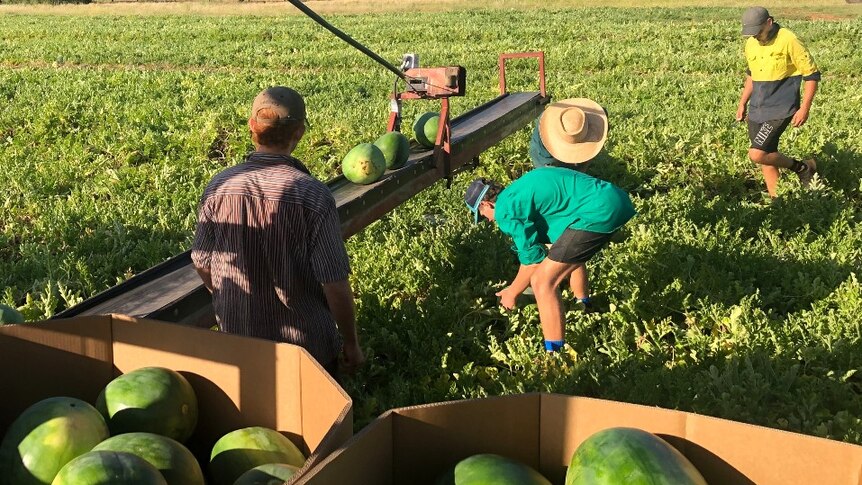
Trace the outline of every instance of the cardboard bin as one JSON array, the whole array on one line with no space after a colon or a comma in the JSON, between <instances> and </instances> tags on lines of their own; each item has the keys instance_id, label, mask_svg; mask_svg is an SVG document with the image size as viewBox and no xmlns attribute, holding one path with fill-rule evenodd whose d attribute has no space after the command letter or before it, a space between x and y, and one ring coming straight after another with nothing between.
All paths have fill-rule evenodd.
<instances>
[{"instance_id":1,"label":"cardboard bin","mask_svg":"<svg viewBox=\"0 0 862 485\"><path fill-rule=\"evenodd\" d=\"M477 453L494 453L518 460L535 468L555 484L563 484L567 466L577 446L594 432L611 427L636 427L658 434L678 449L698 468L709 484L812 485L859 485L862 481L862 447L835 441L683 412L596 399L541 393L450 402L389 410L354 436L343 448L331 455L296 483L306 485L381 485L402 484L419 485L432 484L437 477L460 460Z\"/></svg>"},{"instance_id":2,"label":"cardboard bin","mask_svg":"<svg viewBox=\"0 0 862 485\"><path fill-rule=\"evenodd\" d=\"M19 325L0 326L0 385L3 397L0 401L0 437L23 410L42 399L57 396L75 397L93 404L101 390L116 376L145 366L158 366L173 369L184 375L195 389L199 404L199 423L187 446L200 458L205 474L210 451L216 440L229 431L249 426L264 426L284 432L309 458L297 478L349 439L353 433L352 403L349 397L308 353L301 347L178 325L117 315L79 317Z\"/></svg>"}]
</instances>

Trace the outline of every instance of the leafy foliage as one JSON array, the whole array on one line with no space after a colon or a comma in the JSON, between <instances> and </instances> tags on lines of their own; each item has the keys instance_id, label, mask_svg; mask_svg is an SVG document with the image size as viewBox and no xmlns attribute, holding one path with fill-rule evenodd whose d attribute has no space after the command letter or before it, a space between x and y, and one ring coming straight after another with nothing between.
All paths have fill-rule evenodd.
<instances>
[{"instance_id":1,"label":"leafy foliage","mask_svg":"<svg viewBox=\"0 0 862 485\"><path fill-rule=\"evenodd\" d=\"M464 64L469 74L468 96L452 100L457 115L496 96L497 54L509 51L545 50L549 89L555 98L592 97L607 107L612 124L607 150L588 170L629 190L640 214L590 266L593 291L601 312L586 314L570 302L564 352L551 356L542 351L536 304L524 296L517 312L502 313L493 295L517 270L506 239L490 225L473 225L460 196L472 176L489 176L507 183L531 167L526 154L528 127L484 153L479 170L458 178L451 191L437 184L349 240L362 340L370 362L346 384L355 401L357 427L391 407L444 400L533 391L571 393L681 409L861 443L862 287L858 279L862 260L862 128L859 124L862 20L779 20L806 41L825 75L808 125L785 133L782 149L793 156L816 156L822 173L809 192L802 192L793 177L784 177L776 202L764 201L760 171L748 161L746 129L733 120L744 71L737 9L585 9L331 16L332 22L394 62L405 52L420 52L424 65ZM4 187L0 217L0 285L3 302L19 307L30 320L47 317L190 246L199 194L212 174L239 161L250 147L245 123L249 101L263 86L288 84L306 95L312 126L297 153L321 179L336 175L341 158L356 143L373 140L384 131L391 75L302 17L74 17L0 16L0 103L0 186ZM535 64L525 61L510 63L509 88L535 90ZM406 103L406 118L437 108L432 102Z\"/></svg>"}]
</instances>

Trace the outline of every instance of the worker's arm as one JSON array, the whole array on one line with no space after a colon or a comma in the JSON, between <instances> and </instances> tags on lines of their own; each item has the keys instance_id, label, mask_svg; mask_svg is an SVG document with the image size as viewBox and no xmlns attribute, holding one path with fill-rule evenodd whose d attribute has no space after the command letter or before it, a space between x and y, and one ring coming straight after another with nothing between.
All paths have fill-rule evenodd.
<instances>
[{"instance_id":1,"label":"worker's arm","mask_svg":"<svg viewBox=\"0 0 862 485\"><path fill-rule=\"evenodd\" d=\"M792 126L797 127L804 125L808 118L813 101L818 85L818 81L812 80L805 80L803 88L803 96L799 110L795 113L791 121Z\"/></svg>"},{"instance_id":2,"label":"worker's arm","mask_svg":"<svg viewBox=\"0 0 862 485\"><path fill-rule=\"evenodd\" d=\"M523 293L526 288L530 286L530 281L533 274L539 265L535 264L526 265L522 264L516 276L511 284L496 294L501 298L500 304L507 309L514 309L517 296Z\"/></svg>"},{"instance_id":3,"label":"worker's arm","mask_svg":"<svg viewBox=\"0 0 862 485\"><path fill-rule=\"evenodd\" d=\"M191 260L196 271L205 286L211 294L213 291L213 287L211 269L211 260L214 247L215 237L212 230L214 226L210 212L204 202L201 202L198 211L198 220L195 233L195 236L190 253Z\"/></svg>"},{"instance_id":4,"label":"worker's arm","mask_svg":"<svg viewBox=\"0 0 862 485\"><path fill-rule=\"evenodd\" d=\"M807 121L816 91L818 87L818 83L821 79L821 74L817 65L807 49L802 42L797 39L793 39L788 46L788 52L793 63L802 75L803 85L803 93L800 107L794 115L791 121L792 126L797 127L801 127Z\"/></svg>"},{"instance_id":5,"label":"worker's arm","mask_svg":"<svg viewBox=\"0 0 862 485\"><path fill-rule=\"evenodd\" d=\"M355 308L352 290L348 279L321 284L329 307L343 340L344 365L347 371L353 371L366 360L360 347L355 322Z\"/></svg>"},{"instance_id":6,"label":"worker's arm","mask_svg":"<svg viewBox=\"0 0 862 485\"><path fill-rule=\"evenodd\" d=\"M211 294L213 290L211 270L207 267L202 267L195 265L195 269L197 273L200 277L203 282L204 286L208 289Z\"/></svg>"},{"instance_id":7,"label":"worker's arm","mask_svg":"<svg viewBox=\"0 0 862 485\"><path fill-rule=\"evenodd\" d=\"M741 94L737 112L736 115L736 121L741 121L745 120L746 116L747 105L750 99L753 89L753 82L751 76L747 75L745 80L743 89Z\"/></svg>"},{"instance_id":8,"label":"worker's arm","mask_svg":"<svg viewBox=\"0 0 862 485\"><path fill-rule=\"evenodd\" d=\"M497 212L496 220L499 230L512 237L514 244L512 248L518 255L520 265L518 273L510 285L496 294L501 298L501 304L504 308L511 309L515 307L515 300L530 284L530 279L537 266L546 256L546 250L545 245L539 242L538 228L533 220L533 209L531 199L523 198L514 201L508 205L505 213Z\"/></svg>"}]
</instances>

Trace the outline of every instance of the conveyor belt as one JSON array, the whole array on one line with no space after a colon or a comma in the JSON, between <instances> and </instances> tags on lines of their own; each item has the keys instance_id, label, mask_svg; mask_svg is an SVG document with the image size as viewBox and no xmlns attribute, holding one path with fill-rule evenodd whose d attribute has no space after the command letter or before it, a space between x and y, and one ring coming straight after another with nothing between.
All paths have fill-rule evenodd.
<instances>
[{"instance_id":1,"label":"conveyor belt","mask_svg":"<svg viewBox=\"0 0 862 485\"><path fill-rule=\"evenodd\" d=\"M211 322L206 318L211 310L211 298L195 271L190 258L190 252L186 251L54 316L54 318L65 318L79 315L117 313L168 321L207 325ZM444 174L433 163L433 150L412 152L406 165L398 170L388 171L381 180L369 185L354 185L341 176L327 182L337 204L344 238L348 238L402 203L442 178ZM451 151L451 168L453 172L461 171L482 152L529 123L539 115L548 99L536 91L505 94L452 120Z\"/></svg>"}]
</instances>

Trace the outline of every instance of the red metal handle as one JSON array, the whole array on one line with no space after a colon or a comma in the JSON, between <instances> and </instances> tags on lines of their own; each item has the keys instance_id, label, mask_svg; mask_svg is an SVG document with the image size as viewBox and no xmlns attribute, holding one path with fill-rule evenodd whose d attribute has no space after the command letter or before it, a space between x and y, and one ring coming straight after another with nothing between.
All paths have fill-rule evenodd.
<instances>
[{"instance_id":1,"label":"red metal handle","mask_svg":"<svg viewBox=\"0 0 862 485\"><path fill-rule=\"evenodd\" d=\"M540 51L535 52L507 53L499 55L499 73L500 93L501 95L506 93L506 81L505 68L507 59L532 58L537 58L539 65L539 72L540 92L543 97L546 97L545 67L544 58L544 52Z\"/></svg>"}]
</instances>

